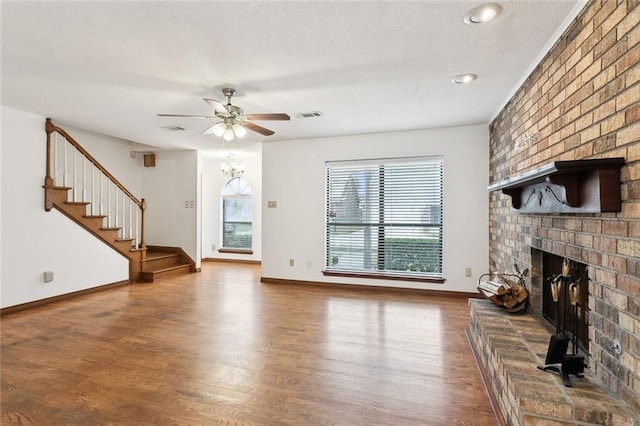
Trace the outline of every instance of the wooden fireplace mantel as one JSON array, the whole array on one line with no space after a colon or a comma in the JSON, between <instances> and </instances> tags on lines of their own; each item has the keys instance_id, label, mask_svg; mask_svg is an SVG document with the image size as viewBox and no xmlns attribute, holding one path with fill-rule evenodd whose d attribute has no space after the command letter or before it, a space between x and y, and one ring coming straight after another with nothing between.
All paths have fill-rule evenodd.
<instances>
[{"instance_id":1,"label":"wooden fireplace mantel","mask_svg":"<svg viewBox=\"0 0 640 426\"><path fill-rule=\"evenodd\" d=\"M621 211L621 197L620 170L626 161L621 157L614 158L578 160L570 161L557 161L538 168L493 184L488 187L489 191L501 190L505 194L511 196L513 208L523 213L590 213L617 212Z\"/></svg>"}]
</instances>

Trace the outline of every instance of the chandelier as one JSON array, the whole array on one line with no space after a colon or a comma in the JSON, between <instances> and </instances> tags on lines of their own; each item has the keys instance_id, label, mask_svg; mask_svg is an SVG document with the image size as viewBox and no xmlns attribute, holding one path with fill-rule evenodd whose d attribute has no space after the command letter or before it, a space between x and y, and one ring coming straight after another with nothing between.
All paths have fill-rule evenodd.
<instances>
[{"instance_id":1,"label":"chandelier","mask_svg":"<svg viewBox=\"0 0 640 426\"><path fill-rule=\"evenodd\" d=\"M243 138L246 134L247 130L233 118L225 118L223 121L218 123L206 130L203 134L210 134L212 133L217 136L222 138L226 141L231 141L235 138Z\"/></svg>"},{"instance_id":2,"label":"chandelier","mask_svg":"<svg viewBox=\"0 0 640 426\"><path fill-rule=\"evenodd\" d=\"M233 178L242 176L245 171L245 165L240 164L230 161L230 163L221 163L221 169L222 173ZM229 154L229 160L231 160L233 156Z\"/></svg>"}]
</instances>

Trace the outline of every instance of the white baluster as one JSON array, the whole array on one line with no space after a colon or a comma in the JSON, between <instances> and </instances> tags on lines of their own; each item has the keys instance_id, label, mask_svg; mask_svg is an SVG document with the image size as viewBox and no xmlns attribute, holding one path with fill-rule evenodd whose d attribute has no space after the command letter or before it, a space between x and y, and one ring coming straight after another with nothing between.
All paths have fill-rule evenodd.
<instances>
[{"instance_id":1,"label":"white baluster","mask_svg":"<svg viewBox=\"0 0 640 426\"><path fill-rule=\"evenodd\" d=\"M116 192L118 188L117 188L114 183L114 199L115 219L115 226L117 227L119 226L118 221L118 215L119 217L118 211L119 213L118 206L118 201L117 192Z\"/></svg>"},{"instance_id":2,"label":"white baluster","mask_svg":"<svg viewBox=\"0 0 640 426\"><path fill-rule=\"evenodd\" d=\"M135 247L138 248L139 246L140 236L139 215L139 209L137 205L137 203L134 208L135 210Z\"/></svg>"},{"instance_id":3,"label":"white baluster","mask_svg":"<svg viewBox=\"0 0 640 426\"><path fill-rule=\"evenodd\" d=\"M110 184L110 180L107 180L106 185L107 183L106 191L107 189L107 214L109 227L112 227L112 214L111 197Z\"/></svg>"},{"instance_id":4,"label":"white baluster","mask_svg":"<svg viewBox=\"0 0 640 426\"><path fill-rule=\"evenodd\" d=\"M77 151L74 146L73 150L73 154L72 177L72 186L73 184L72 191L72 200L74 203L77 199L76 198L77 183L76 178L76 151Z\"/></svg>"},{"instance_id":5,"label":"white baluster","mask_svg":"<svg viewBox=\"0 0 640 426\"><path fill-rule=\"evenodd\" d=\"M58 170L57 163L57 132L53 132L53 156L52 154L53 160L52 159L53 165L53 170L52 174L54 182L53 182L56 186L58 181L57 176L57 168Z\"/></svg>"},{"instance_id":6,"label":"white baluster","mask_svg":"<svg viewBox=\"0 0 640 426\"><path fill-rule=\"evenodd\" d=\"M102 188L103 184L102 179L102 173L100 170L99 177L99 215L103 215L103 193Z\"/></svg>"},{"instance_id":7,"label":"white baluster","mask_svg":"<svg viewBox=\"0 0 640 426\"><path fill-rule=\"evenodd\" d=\"M122 239L127 238L127 232L126 213L126 209L124 197L124 194L119 188L120 194L121 223L123 228Z\"/></svg>"},{"instance_id":8,"label":"white baluster","mask_svg":"<svg viewBox=\"0 0 640 426\"><path fill-rule=\"evenodd\" d=\"M67 143L65 138L65 140L63 144L63 186L65 187L69 186L67 184L67 174L68 176L67 169L67 162L68 164L67 157L68 155L67 150L68 143Z\"/></svg>"},{"instance_id":9,"label":"white baluster","mask_svg":"<svg viewBox=\"0 0 640 426\"><path fill-rule=\"evenodd\" d=\"M86 163L87 159L83 154L82 159L82 197L81 201L85 202L87 200L86 187Z\"/></svg>"},{"instance_id":10,"label":"white baluster","mask_svg":"<svg viewBox=\"0 0 640 426\"><path fill-rule=\"evenodd\" d=\"M91 213L90 213L93 217L94 213L95 193L94 179L95 177L95 168L92 163L90 168L91 172L91 194L90 201L91 205L90 209Z\"/></svg>"}]
</instances>

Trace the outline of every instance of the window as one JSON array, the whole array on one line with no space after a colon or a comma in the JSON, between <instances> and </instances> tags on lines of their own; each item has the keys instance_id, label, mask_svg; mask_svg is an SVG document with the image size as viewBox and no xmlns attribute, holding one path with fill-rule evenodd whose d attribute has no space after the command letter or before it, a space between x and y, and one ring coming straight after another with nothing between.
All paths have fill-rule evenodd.
<instances>
[{"instance_id":1,"label":"window","mask_svg":"<svg viewBox=\"0 0 640 426\"><path fill-rule=\"evenodd\" d=\"M251 250L252 246L252 204L253 204L251 187L247 181L239 177L236 177L229 180L222 190L221 193L222 240L221 245L222 249Z\"/></svg>"},{"instance_id":2,"label":"window","mask_svg":"<svg viewBox=\"0 0 640 426\"><path fill-rule=\"evenodd\" d=\"M441 157L414 158L354 161L344 162L327 162L326 167L326 273L353 273L389 276L395 275L442 279L442 213L443 191L443 161Z\"/></svg>"}]
</instances>

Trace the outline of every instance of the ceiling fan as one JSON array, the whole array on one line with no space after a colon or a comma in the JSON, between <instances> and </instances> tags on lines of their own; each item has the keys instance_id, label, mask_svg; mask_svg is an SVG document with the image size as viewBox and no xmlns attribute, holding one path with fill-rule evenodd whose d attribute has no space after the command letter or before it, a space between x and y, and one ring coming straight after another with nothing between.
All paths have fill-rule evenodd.
<instances>
[{"instance_id":1,"label":"ceiling fan","mask_svg":"<svg viewBox=\"0 0 640 426\"><path fill-rule=\"evenodd\" d=\"M236 137L243 137L246 133L247 129L265 136L273 135L274 131L258 125L252 122L254 120L274 120L281 121L290 120L290 115L282 113L245 114L242 108L231 104L232 97L236 94L236 90L231 88L223 88L222 92L227 101L226 105L216 100L206 98L202 99L209 104L213 109L212 115L189 115L167 114L157 114L158 116L171 117L184 117L210 119L215 118L222 120L201 132L204 134L214 134L228 141L232 140Z\"/></svg>"}]
</instances>

